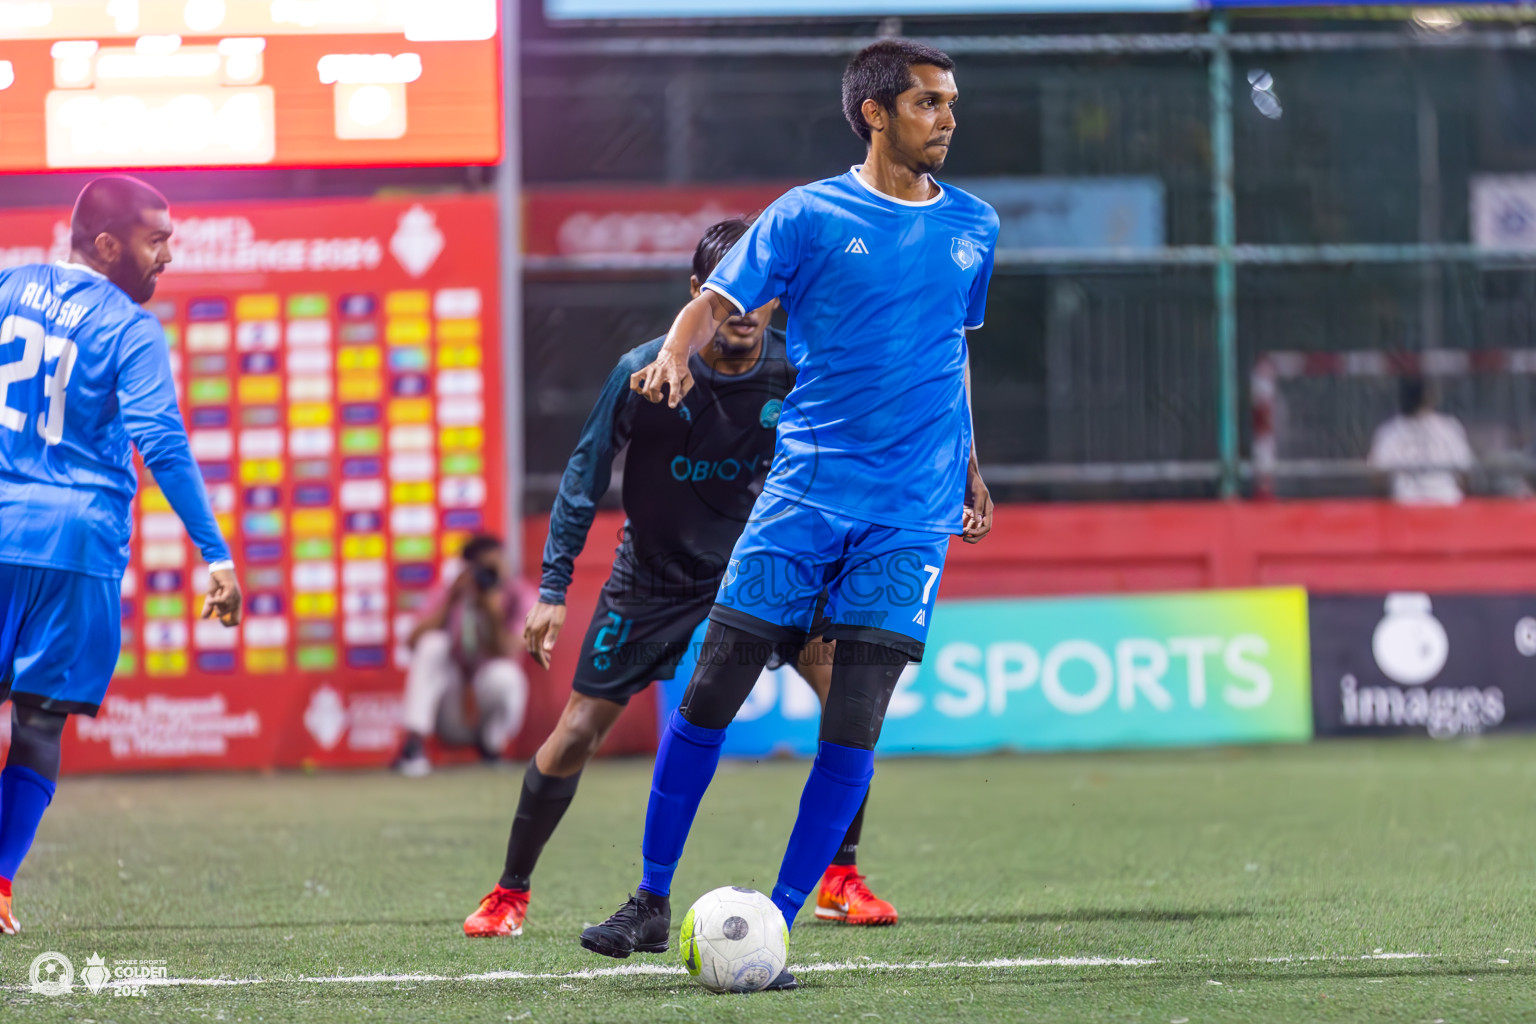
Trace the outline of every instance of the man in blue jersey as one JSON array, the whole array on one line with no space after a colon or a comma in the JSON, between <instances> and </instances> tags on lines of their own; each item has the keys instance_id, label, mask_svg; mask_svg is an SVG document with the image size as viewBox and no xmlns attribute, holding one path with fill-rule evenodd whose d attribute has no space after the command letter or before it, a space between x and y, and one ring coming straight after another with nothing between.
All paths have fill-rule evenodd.
<instances>
[{"instance_id":1,"label":"man in blue jersey","mask_svg":"<svg viewBox=\"0 0 1536 1024\"><path fill-rule=\"evenodd\" d=\"M671 679L710 610L731 551L747 520L770 464L779 411L795 380L782 333L769 326L777 304L771 299L762 307L728 319L709 345L691 357L697 386L674 409L644 401L628 387L634 372L653 362L665 339L654 339L627 352L609 374L561 478L544 552L539 599L526 618L525 641L536 660L546 668L566 619L565 594L619 454L624 456L622 502L626 516L611 571L584 635L567 705L527 769L508 841L503 877L464 923L466 936L519 936L526 916L534 867L574 797L584 767L600 747L632 697L656 680ZM822 884L818 916L853 925L895 924L896 908L871 892L855 861L863 824L860 810ZM694 250L690 286L694 295L750 224L733 218L709 227ZM820 698L830 686L830 645L811 640L794 664Z\"/></svg>"},{"instance_id":2,"label":"man in blue jersey","mask_svg":"<svg viewBox=\"0 0 1536 1024\"><path fill-rule=\"evenodd\" d=\"M211 582L201 615L235 627L241 618L241 595L229 554L192 455L177 403L165 338L157 320L143 308L170 258L169 240L173 230L165 197L133 177L110 177L93 180L81 191L72 215L70 262L54 265L28 265L0 272L0 699L13 702L10 749L0 779L0 933L15 934L20 928L12 908L12 882L54 793L59 770L61 737L68 713L97 714L120 651L120 582L129 559L130 505L138 486L132 457L134 445L207 561Z\"/></svg>"},{"instance_id":3,"label":"man in blue jersey","mask_svg":"<svg viewBox=\"0 0 1536 1024\"><path fill-rule=\"evenodd\" d=\"M788 314L787 350L798 374L778 424L775 456L764 489L726 567L696 672L677 712L660 738L643 843L643 875L637 892L608 920L581 933L584 947L614 958L667 948L670 885L699 803L716 767L724 733L772 652L804 644L820 596L825 596L826 639L836 641L830 689L821 721L819 748L771 897L790 925L827 867L866 792L884 712L904 666L921 658L951 534L978 541L990 529L991 507L971 443L965 331L981 327L999 220L987 204L931 177L944 163L955 126L953 61L939 50L909 41L884 40L858 53L844 73L843 97L846 119L870 147L865 162L840 176L791 190L768 208L679 315L654 362L634 374L630 385L649 399L676 407L693 385L688 360L729 316L778 298ZM794 987L787 971L769 987Z\"/></svg>"}]
</instances>

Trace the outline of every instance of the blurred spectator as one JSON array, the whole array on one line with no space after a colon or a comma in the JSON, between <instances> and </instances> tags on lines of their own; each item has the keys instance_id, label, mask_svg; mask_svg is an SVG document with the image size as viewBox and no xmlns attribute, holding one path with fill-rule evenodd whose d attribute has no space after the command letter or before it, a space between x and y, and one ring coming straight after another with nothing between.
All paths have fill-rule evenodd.
<instances>
[{"instance_id":1,"label":"blurred spectator","mask_svg":"<svg viewBox=\"0 0 1536 1024\"><path fill-rule=\"evenodd\" d=\"M506 573L502 540L492 535L475 535L462 550L463 567L454 582L428 605L408 641L412 651L405 687L403 716L406 736L393 767L406 776L422 776L432 771L425 749L425 736L435 734L440 742L453 746L475 745L484 760L497 761L508 741L521 729L528 700L528 680L519 662L524 652L523 622L532 600L530 589Z\"/></svg>"},{"instance_id":2,"label":"blurred spectator","mask_svg":"<svg viewBox=\"0 0 1536 1024\"><path fill-rule=\"evenodd\" d=\"M1455 417L1435 411L1436 397L1430 383L1421 376L1404 377L1400 384L1400 413L1379 426L1376 430L1368 459L1370 467L1389 476L1391 498L1399 503L1417 505L1452 505L1460 503L1464 494L1464 475L1476 462L1464 427Z\"/></svg>"}]
</instances>

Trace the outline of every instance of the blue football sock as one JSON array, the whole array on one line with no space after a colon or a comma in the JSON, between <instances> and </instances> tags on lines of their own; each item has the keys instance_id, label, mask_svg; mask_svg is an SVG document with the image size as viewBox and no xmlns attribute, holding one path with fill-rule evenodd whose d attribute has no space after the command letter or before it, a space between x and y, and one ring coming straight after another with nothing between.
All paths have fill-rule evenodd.
<instances>
[{"instance_id":1,"label":"blue football sock","mask_svg":"<svg viewBox=\"0 0 1536 1024\"><path fill-rule=\"evenodd\" d=\"M0 879L12 880L31 847L39 824L55 792L55 783L28 767L12 765L0 772Z\"/></svg>"},{"instance_id":2,"label":"blue football sock","mask_svg":"<svg viewBox=\"0 0 1536 1024\"><path fill-rule=\"evenodd\" d=\"M642 847L643 874L639 889L662 896L669 896L673 876L699 805L717 767L726 730L705 728L689 723L675 710L659 741Z\"/></svg>"},{"instance_id":3,"label":"blue football sock","mask_svg":"<svg viewBox=\"0 0 1536 1024\"><path fill-rule=\"evenodd\" d=\"M786 924L793 928L795 918L842 844L848 828L864 799L873 773L874 751L844 746L822 741L803 792L798 814L771 898L783 914Z\"/></svg>"}]
</instances>

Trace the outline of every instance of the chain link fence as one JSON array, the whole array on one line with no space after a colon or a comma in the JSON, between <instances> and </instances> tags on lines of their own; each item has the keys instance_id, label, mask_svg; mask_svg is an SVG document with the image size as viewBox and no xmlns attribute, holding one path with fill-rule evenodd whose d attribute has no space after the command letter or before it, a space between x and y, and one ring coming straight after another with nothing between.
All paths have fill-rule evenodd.
<instances>
[{"instance_id":1,"label":"chain link fence","mask_svg":"<svg viewBox=\"0 0 1536 1024\"><path fill-rule=\"evenodd\" d=\"M1000 246L986 329L972 337L978 451L1002 500L1129 499L1251 493L1254 485L1251 374L1266 353L1529 348L1536 317L1536 272L1526 252L1474 248L1469 208L1477 175L1536 173L1536 31L1508 21L1427 29L1413 23L1237 19L1232 25L1179 17L1138 34L1049 34L1016 22L908 23L900 28L951 50L963 96L948 179L1153 182L1159 198L1156 244L1125 247L1093 238L1064 250ZM835 35L813 27L765 26L662 36L614 32L534 35L523 44L525 175L530 187L807 181L841 172L863 155L839 112L840 69L874 26ZM687 270L677 263L646 268L530 269L525 280L529 505L544 508L605 374L624 350L663 333L687 295ZM1283 382L1274 439L1283 495L1366 494L1375 486L1363 464L1373 428L1395 410L1394 379L1322 376ZM1518 490L1519 460L1536 439L1530 379L1485 373L1441 380L1444 409L1465 419L1479 456L1502 468L1473 482L1503 494Z\"/></svg>"}]
</instances>

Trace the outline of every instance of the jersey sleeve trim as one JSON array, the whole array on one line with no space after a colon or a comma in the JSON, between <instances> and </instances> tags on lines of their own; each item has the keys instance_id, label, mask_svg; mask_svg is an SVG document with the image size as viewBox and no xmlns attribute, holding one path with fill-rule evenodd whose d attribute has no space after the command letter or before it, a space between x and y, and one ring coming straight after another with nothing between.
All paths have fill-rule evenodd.
<instances>
[{"instance_id":1,"label":"jersey sleeve trim","mask_svg":"<svg viewBox=\"0 0 1536 1024\"><path fill-rule=\"evenodd\" d=\"M706 289L714 291L731 303L738 311L740 315L746 315L747 309L743 302L738 299L723 287L711 281L701 285L702 289Z\"/></svg>"},{"instance_id":2,"label":"jersey sleeve trim","mask_svg":"<svg viewBox=\"0 0 1536 1024\"><path fill-rule=\"evenodd\" d=\"M974 324L964 324L963 327L966 330L976 330L981 328L984 326L985 320Z\"/></svg>"},{"instance_id":3,"label":"jersey sleeve trim","mask_svg":"<svg viewBox=\"0 0 1536 1024\"><path fill-rule=\"evenodd\" d=\"M235 567L235 562L231 559L222 559L208 563L207 568L209 572L233 571Z\"/></svg>"}]
</instances>

